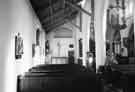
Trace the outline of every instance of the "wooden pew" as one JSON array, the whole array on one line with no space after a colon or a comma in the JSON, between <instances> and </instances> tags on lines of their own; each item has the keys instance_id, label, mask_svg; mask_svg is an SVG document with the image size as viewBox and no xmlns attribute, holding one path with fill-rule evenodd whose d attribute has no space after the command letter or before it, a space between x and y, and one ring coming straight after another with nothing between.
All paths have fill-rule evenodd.
<instances>
[{"instance_id":1,"label":"wooden pew","mask_svg":"<svg viewBox=\"0 0 135 92\"><path fill-rule=\"evenodd\" d=\"M112 66L114 69L118 70L122 73L124 74L122 75L126 75L127 79L127 92L135 92L135 86L133 85L135 82L135 64L129 64L125 65L118 65Z\"/></svg>"},{"instance_id":2,"label":"wooden pew","mask_svg":"<svg viewBox=\"0 0 135 92\"><path fill-rule=\"evenodd\" d=\"M96 74L93 72L88 71L86 68L77 64L62 64L58 65L59 64L55 65L42 65L30 68L28 73L27 71L24 76L19 76L18 79L18 92L96 92Z\"/></svg>"}]
</instances>

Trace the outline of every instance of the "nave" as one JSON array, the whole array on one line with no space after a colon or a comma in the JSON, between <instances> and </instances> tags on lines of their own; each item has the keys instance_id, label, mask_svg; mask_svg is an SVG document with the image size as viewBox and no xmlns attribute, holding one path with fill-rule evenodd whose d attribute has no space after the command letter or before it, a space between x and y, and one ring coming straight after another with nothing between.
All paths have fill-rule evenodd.
<instances>
[{"instance_id":1,"label":"nave","mask_svg":"<svg viewBox=\"0 0 135 92\"><path fill-rule=\"evenodd\" d=\"M1 14L0 19L3 19L0 22L0 60L1 58L0 67L0 92L66 92L106 92L135 92L134 80L135 74L135 36L134 38L135 31L134 27L135 5L135 0L0 0L0 6L3 8L0 8Z\"/></svg>"}]
</instances>

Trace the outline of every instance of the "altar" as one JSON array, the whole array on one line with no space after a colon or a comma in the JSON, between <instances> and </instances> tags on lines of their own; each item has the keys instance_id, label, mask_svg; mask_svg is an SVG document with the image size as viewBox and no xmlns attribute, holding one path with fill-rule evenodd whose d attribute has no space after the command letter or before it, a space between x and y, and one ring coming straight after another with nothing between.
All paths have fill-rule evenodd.
<instances>
[{"instance_id":1,"label":"altar","mask_svg":"<svg viewBox=\"0 0 135 92\"><path fill-rule=\"evenodd\" d=\"M51 57L51 64L68 64L68 57Z\"/></svg>"}]
</instances>

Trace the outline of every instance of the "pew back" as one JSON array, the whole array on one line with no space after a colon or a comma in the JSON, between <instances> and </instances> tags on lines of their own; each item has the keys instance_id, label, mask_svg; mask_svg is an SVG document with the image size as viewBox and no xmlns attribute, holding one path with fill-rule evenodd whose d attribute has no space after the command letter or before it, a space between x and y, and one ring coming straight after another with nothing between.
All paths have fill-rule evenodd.
<instances>
[{"instance_id":1,"label":"pew back","mask_svg":"<svg viewBox=\"0 0 135 92\"><path fill-rule=\"evenodd\" d=\"M18 92L88 92L86 91L97 92L95 91L96 83L96 74L92 72L88 71L83 67L79 65L74 65L76 64L70 65L70 64L68 65L64 64L66 65L62 65L38 66L37 68L35 67L30 69L29 72L25 73L25 75L23 76L18 77L19 82L18 85Z\"/></svg>"}]
</instances>

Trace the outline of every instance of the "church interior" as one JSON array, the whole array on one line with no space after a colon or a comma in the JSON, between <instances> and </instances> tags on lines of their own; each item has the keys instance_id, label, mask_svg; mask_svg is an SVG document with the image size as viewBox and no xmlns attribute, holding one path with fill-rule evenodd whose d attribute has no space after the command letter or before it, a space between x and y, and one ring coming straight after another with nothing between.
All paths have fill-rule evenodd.
<instances>
[{"instance_id":1,"label":"church interior","mask_svg":"<svg viewBox=\"0 0 135 92\"><path fill-rule=\"evenodd\" d=\"M0 46L0 74L1 72L0 81L0 92L135 92L135 85L134 87L135 79L135 36L134 38L135 32L135 1L133 0L1 0L0 3Z\"/></svg>"}]
</instances>

